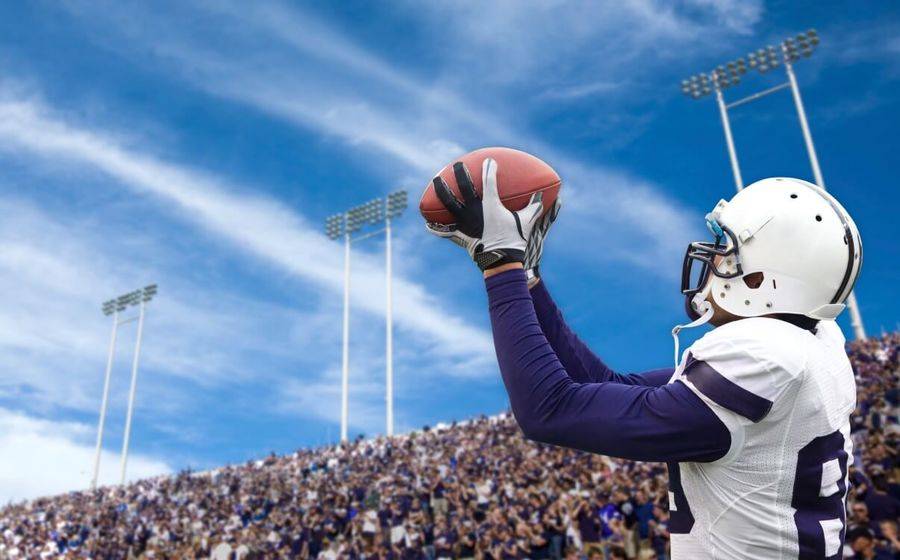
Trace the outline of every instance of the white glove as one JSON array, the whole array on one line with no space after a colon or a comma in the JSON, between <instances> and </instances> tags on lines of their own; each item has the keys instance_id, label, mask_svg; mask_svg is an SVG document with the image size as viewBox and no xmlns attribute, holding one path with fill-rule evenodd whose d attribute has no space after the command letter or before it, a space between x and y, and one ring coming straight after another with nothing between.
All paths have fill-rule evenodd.
<instances>
[{"instance_id":1,"label":"white glove","mask_svg":"<svg viewBox=\"0 0 900 560\"><path fill-rule=\"evenodd\" d=\"M501 202L497 182L497 161L487 157L482 164L483 196L479 200L465 165L460 162L454 164L455 177L464 201L460 202L452 193L444 180L438 176L433 181L436 193L446 207L457 219L456 224L448 225L428 223L427 228L436 235L450 239L455 243L465 248L479 267L484 270L512 262L524 262L528 240L534 227L541 215L542 207L542 192L534 193L526 207L516 212L509 211Z\"/></svg>"},{"instance_id":2,"label":"white glove","mask_svg":"<svg viewBox=\"0 0 900 560\"><path fill-rule=\"evenodd\" d=\"M561 208L561 196L558 195L551 208L538 219L528 239L525 257L523 264L530 281L531 280L539 277L539 266L542 255L544 242L551 226L555 221Z\"/></svg>"}]
</instances>

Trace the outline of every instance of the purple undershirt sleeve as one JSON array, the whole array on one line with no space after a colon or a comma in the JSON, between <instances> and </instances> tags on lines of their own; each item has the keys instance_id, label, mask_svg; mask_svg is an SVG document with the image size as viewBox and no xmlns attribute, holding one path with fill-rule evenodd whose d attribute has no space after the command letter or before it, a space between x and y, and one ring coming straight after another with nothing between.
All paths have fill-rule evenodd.
<instances>
[{"instance_id":1,"label":"purple undershirt sleeve","mask_svg":"<svg viewBox=\"0 0 900 560\"><path fill-rule=\"evenodd\" d=\"M656 461L712 461L725 456L730 446L730 435L726 427L705 403L681 382L656 387L610 382L579 383L570 377L545 336L538 321L523 271L516 269L496 275L486 280L495 347L501 372L515 417L527 438L546 443L635 460Z\"/></svg>"},{"instance_id":2,"label":"purple undershirt sleeve","mask_svg":"<svg viewBox=\"0 0 900 560\"><path fill-rule=\"evenodd\" d=\"M548 291L542 279L530 292L537 318L547 340L571 378L575 381L583 383L594 382L612 382L624 384L657 387L667 384L673 373L674 368L665 368L639 373L623 375L612 370L581 341L575 333L571 331Z\"/></svg>"}]
</instances>

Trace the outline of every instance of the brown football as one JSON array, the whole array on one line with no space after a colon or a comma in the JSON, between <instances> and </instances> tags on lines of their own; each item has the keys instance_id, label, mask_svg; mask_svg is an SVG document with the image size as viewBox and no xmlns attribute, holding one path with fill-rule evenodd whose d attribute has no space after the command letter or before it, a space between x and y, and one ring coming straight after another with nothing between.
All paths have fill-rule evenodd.
<instances>
[{"instance_id":1,"label":"brown football","mask_svg":"<svg viewBox=\"0 0 900 560\"><path fill-rule=\"evenodd\" d=\"M497 162L497 180L500 197L505 207L513 211L519 210L525 207L532 194L543 191L544 212L553 204L561 186L561 178L547 163L528 153L510 148L500 147L489 147L473 151L456 159L441 170L439 174L446 182L455 196L462 202L462 197L455 179L452 167L453 163L461 160L467 166L478 195L482 195L482 163L488 156ZM447 210L437 196L430 180L420 200L419 209L426 221L435 223L450 224L455 222L454 216Z\"/></svg>"}]
</instances>

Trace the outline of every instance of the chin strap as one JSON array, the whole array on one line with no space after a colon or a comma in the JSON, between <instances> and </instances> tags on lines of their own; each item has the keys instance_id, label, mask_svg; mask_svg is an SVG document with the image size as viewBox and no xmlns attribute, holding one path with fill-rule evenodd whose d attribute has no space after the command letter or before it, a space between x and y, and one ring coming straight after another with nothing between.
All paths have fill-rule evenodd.
<instances>
[{"instance_id":1,"label":"chin strap","mask_svg":"<svg viewBox=\"0 0 900 560\"><path fill-rule=\"evenodd\" d=\"M714 311L712 304L705 299L705 294L700 293L693 297L692 304L702 315L690 323L675 326L671 331L674 342L674 364L677 369L679 363L679 333L685 329L698 327L706 323L712 318Z\"/></svg>"}]
</instances>

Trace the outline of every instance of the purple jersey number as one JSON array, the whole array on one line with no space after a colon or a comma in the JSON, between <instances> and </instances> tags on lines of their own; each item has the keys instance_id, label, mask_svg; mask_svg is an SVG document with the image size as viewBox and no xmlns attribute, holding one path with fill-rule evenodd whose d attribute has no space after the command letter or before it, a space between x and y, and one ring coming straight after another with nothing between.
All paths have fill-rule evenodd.
<instances>
[{"instance_id":1,"label":"purple jersey number","mask_svg":"<svg viewBox=\"0 0 900 560\"><path fill-rule=\"evenodd\" d=\"M680 475L680 467L678 462L671 462L667 464L669 476L669 507L670 511L669 532L676 534L685 534L690 533L695 521L686 498L682 485Z\"/></svg>"},{"instance_id":2,"label":"purple jersey number","mask_svg":"<svg viewBox=\"0 0 900 560\"><path fill-rule=\"evenodd\" d=\"M799 451L791 505L796 511L794 518L798 532L799 559L840 559L845 533L845 504L848 456L844 448L845 440L839 430L830 434L816 438Z\"/></svg>"}]
</instances>

